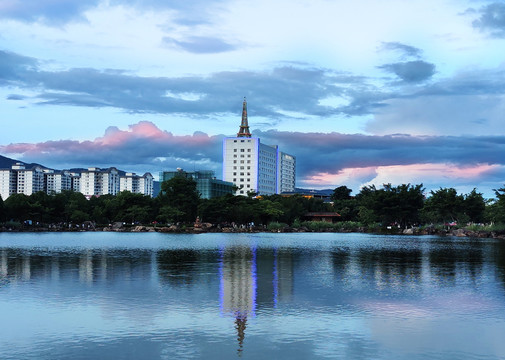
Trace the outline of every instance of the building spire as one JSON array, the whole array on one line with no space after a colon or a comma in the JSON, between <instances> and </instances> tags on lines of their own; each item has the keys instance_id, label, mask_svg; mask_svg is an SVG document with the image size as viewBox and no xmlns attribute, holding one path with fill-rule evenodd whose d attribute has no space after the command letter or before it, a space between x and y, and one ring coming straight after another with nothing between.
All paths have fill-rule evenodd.
<instances>
[{"instance_id":1,"label":"building spire","mask_svg":"<svg viewBox=\"0 0 505 360\"><path fill-rule=\"evenodd\" d=\"M243 104L242 119L239 131L237 134L237 137L251 137L251 135L248 124L247 111L247 104L245 96L244 99Z\"/></svg>"}]
</instances>

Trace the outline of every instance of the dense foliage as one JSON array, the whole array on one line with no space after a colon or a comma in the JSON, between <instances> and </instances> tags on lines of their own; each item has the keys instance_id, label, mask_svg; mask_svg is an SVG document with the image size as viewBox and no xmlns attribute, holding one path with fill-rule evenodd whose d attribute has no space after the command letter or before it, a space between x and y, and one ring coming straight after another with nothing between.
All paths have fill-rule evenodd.
<instances>
[{"instance_id":1,"label":"dense foliage","mask_svg":"<svg viewBox=\"0 0 505 360\"><path fill-rule=\"evenodd\" d=\"M197 216L204 222L215 224L243 224L268 225L272 228L280 228L286 225L305 226L321 226L317 224L306 224L304 216L309 212L339 212L342 224L335 227L343 229L351 224L371 227L378 226L397 226L401 228L425 224L484 223L505 223L505 187L495 190L496 198L487 200L474 188L469 194L458 194L454 188L441 188L426 194L422 184L416 185L404 184L397 186L387 184L380 188L373 186L364 186L356 196L351 196L352 190L344 186L337 187L331 197L331 203L318 199L297 195L286 197L279 195L256 197L252 193L247 196L234 196L230 195L211 199L200 199L196 189L196 183L191 179L176 177L162 183L160 194L156 198L128 192L120 192L117 196L105 195L87 200L81 193L68 191L52 195L39 192L29 196L22 194L13 194L3 202L0 197L0 222L28 222L46 224L78 224L89 221L99 224L110 224L114 222L122 222L130 224L175 223L193 223Z\"/></svg>"}]
</instances>

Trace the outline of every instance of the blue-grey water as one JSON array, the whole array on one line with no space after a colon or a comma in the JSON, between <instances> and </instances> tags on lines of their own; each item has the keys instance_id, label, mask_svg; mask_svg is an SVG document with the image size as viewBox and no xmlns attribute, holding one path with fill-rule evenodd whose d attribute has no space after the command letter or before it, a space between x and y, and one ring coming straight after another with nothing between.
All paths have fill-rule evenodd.
<instances>
[{"instance_id":1,"label":"blue-grey water","mask_svg":"<svg viewBox=\"0 0 505 360\"><path fill-rule=\"evenodd\" d=\"M185 358L232 359L505 359L505 241L486 239L386 236L355 234L222 234L178 235L151 233L0 233L0 359L174 359Z\"/></svg>"}]
</instances>

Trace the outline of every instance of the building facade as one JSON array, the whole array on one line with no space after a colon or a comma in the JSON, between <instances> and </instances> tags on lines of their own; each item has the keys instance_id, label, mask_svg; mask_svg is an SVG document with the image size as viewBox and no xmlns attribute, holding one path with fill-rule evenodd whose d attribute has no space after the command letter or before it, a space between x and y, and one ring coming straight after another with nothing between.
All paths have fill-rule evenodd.
<instances>
[{"instance_id":1,"label":"building facade","mask_svg":"<svg viewBox=\"0 0 505 360\"><path fill-rule=\"evenodd\" d=\"M144 195L153 196L153 186L154 182L153 177L150 173L146 173L142 176L137 175L134 173L127 173L123 176L120 176L120 191L127 191Z\"/></svg>"},{"instance_id":2,"label":"building facade","mask_svg":"<svg viewBox=\"0 0 505 360\"><path fill-rule=\"evenodd\" d=\"M94 167L91 167L86 171L81 172L80 181L80 192L87 197L104 195L108 194L115 195L119 192L120 185L119 180L119 173L117 169L113 167L106 169L102 169Z\"/></svg>"},{"instance_id":3,"label":"building facade","mask_svg":"<svg viewBox=\"0 0 505 360\"><path fill-rule=\"evenodd\" d=\"M0 169L0 195L4 201L11 195L17 193L22 193L26 195L30 195L39 191L43 191L50 195L60 193L66 190L71 190L76 192L80 192L87 197L104 195L107 194L116 195L119 191L126 190L137 193L153 196L154 184L153 176L149 173L139 176L132 173L126 173L125 177L120 177L118 170L113 167L106 169L91 167L86 171L78 172L71 172L67 170L60 171L44 168L37 166L27 169L23 163L16 163L9 169Z\"/></svg>"},{"instance_id":4,"label":"building facade","mask_svg":"<svg viewBox=\"0 0 505 360\"><path fill-rule=\"evenodd\" d=\"M166 181L177 176L180 176L193 179L196 183L196 189L199 193L201 199L208 199L222 196L234 193L234 187L233 183L216 179L214 171L207 170L203 170L191 172L187 172L181 169L177 169L177 171L168 171L160 172L160 177L159 175L160 182Z\"/></svg>"},{"instance_id":5,"label":"building facade","mask_svg":"<svg viewBox=\"0 0 505 360\"><path fill-rule=\"evenodd\" d=\"M0 195L4 201L6 199L11 195L17 193L21 193L28 196L39 191L45 191L45 177L44 168L37 166L27 169L23 163L17 163L11 166L11 169L0 169Z\"/></svg>"},{"instance_id":6,"label":"building facade","mask_svg":"<svg viewBox=\"0 0 505 360\"><path fill-rule=\"evenodd\" d=\"M59 193L66 190L72 190L72 175L67 171L57 171L49 169L44 169L45 181L45 190L48 195Z\"/></svg>"},{"instance_id":7,"label":"building facade","mask_svg":"<svg viewBox=\"0 0 505 360\"><path fill-rule=\"evenodd\" d=\"M294 191L295 186L296 166L296 157L280 151L277 145L271 145L263 144L259 138L252 136L249 130L247 114L247 104L244 98L241 124L236 137L228 138L223 139L223 179L236 185L236 195L246 195L249 193L256 193L259 195L267 195L278 194L284 191Z\"/></svg>"},{"instance_id":8,"label":"building facade","mask_svg":"<svg viewBox=\"0 0 505 360\"><path fill-rule=\"evenodd\" d=\"M294 192L296 185L295 181L296 167L296 158L293 156L283 152L279 152L278 161L278 173L277 175L279 187L278 192L281 193L285 193Z\"/></svg>"}]
</instances>

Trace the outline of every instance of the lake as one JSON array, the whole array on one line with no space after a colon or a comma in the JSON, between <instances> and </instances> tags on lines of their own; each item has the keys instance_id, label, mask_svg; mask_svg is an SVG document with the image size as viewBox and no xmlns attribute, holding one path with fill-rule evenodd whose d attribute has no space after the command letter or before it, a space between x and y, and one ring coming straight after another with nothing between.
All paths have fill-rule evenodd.
<instances>
[{"instance_id":1,"label":"lake","mask_svg":"<svg viewBox=\"0 0 505 360\"><path fill-rule=\"evenodd\" d=\"M78 233L0 233L0 359L174 359L185 358L232 359L505 359L505 241L489 239L392 236L329 233L263 234L214 234L182 235L151 233L82 232Z\"/></svg>"}]
</instances>

